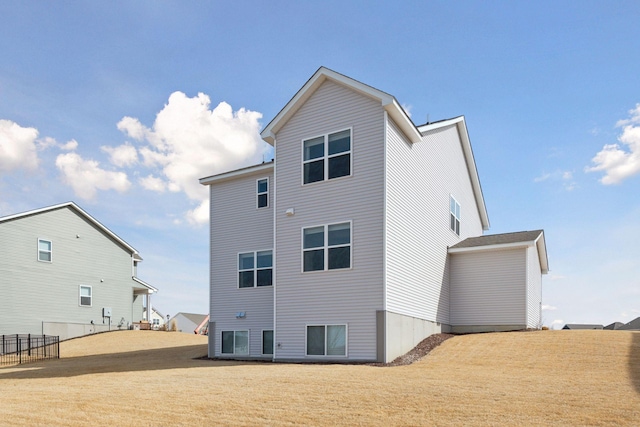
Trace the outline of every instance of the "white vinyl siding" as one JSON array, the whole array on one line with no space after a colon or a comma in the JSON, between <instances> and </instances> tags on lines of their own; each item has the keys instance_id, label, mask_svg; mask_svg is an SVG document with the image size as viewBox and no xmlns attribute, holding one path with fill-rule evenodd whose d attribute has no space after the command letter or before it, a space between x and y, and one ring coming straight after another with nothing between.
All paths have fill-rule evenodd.
<instances>
[{"instance_id":1,"label":"white vinyl siding","mask_svg":"<svg viewBox=\"0 0 640 427\"><path fill-rule=\"evenodd\" d=\"M91 320L102 320L102 307L112 307L113 330L123 318L124 325L142 319L142 295L134 300L133 289L131 252L98 229L69 205L60 208L6 221L0 223L0 284L3 296L0 300L0 335L22 333L42 334L43 322L75 323L89 325ZM35 254L38 238L53 242L52 248L55 252L54 263L39 262ZM79 285L92 286L91 307L79 305Z\"/></svg>"},{"instance_id":2,"label":"white vinyl siding","mask_svg":"<svg viewBox=\"0 0 640 427\"><path fill-rule=\"evenodd\" d=\"M420 319L449 324L449 283L447 259L447 248L466 238L482 235L482 227L457 128L455 125L428 131L423 137L423 141L412 144L404 138L393 121L389 119L386 158L386 278L386 310ZM451 232L449 203L452 193L464 210L464 224L458 236Z\"/></svg>"},{"instance_id":3,"label":"white vinyl siding","mask_svg":"<svg viewBox=\"0 0 640 427\"><path fill-rule=\"evenodd\" d=\"M507 250L486 250L482 251L451 254L451 325L522 325L526 324L526 270L527 256L525 248L516 248Z\"/></svg>"},{"instance_id":4,"label":"white vinyl siding","mask_svg":"<svg viewBox=\"0 0 640 427\"><path fill-rule=\"evenodd\" d=\"M210 187L210 222L211 265L210 276L210 321L215 323L216 333L209 336L214 342L214 356L221 356L221 336L219 331L249 330L249 357L262 357L262 329L273 329L273 286L259 286L249 289L238 287L239 265L239 254L251 253L257 273L257 254L273 247L273 215L274 207L273 198L275 185L269 192L268 207L256 209L256 185L258 179L268 178L270 184L274 183L272 172L263 170L214 183ZM245 312L245 317L235 318L238 312ZM254 273L254 285L258 278ZM275 259L275 251L271 254Z\"/></svg>"},{"instance_id":5,"label":"white vinyl siding","mask_svg":"<svg viewBox=\"0 0 640 427\"><path fill-rule=\"evenodd\" d=\"M306 354L305 341L306 325L349 324L348 349L349 360L376 360L376 310L382 310L383 254L383 200L384 178L383 172L384 114L379 101L368 98L332 81L325 81L309 98L276 135L276 172L275 185L278 210L275 217L277 239L275 243L275 288L277 297L275 358L280 359L304 359ZM301 229L314 225L341 223L347 219L352 220L352 268L308 273L303 272L301 266L302 241ZM351 176L347 179L333 179L303 186L301 177L302 141L315 135L325 135L341 129L351 129ZM295 209L295 215L287 216L283 213L290 208Z\"/></svg>"}]
</instances>

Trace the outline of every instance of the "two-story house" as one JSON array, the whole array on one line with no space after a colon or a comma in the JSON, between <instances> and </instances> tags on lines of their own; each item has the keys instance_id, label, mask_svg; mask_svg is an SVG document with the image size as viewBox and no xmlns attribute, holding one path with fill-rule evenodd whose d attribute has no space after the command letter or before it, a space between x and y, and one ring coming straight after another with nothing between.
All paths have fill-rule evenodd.
<instances>
[{"instance_id":1,"label":"two-story house","mask_svg":"<svg viewBox=\"0 0 640 427\"><path fill-rule=\"evenodd\" d=\"M275 149L274 161L201 179L201 183L210 187L211 270L209 342L209 357L258 358L297 361L391 361L433 333L514 330L540 326L541 274L548 270L543 231L483 236L489 222L464 117L416 126L393 96L323 67L313 75L260 134Z\"/></svg>"},{"instance_id":2,"label":"two-story house","mask_svg":"<svg viewBox=\"0 0 640 427\"><path fill-rule=\"evenodd\" d=\"M147 307L151 308L151 295L158 290L137 277L137 266L142 260L138 251L74 203L69 202L0 218L0 334L34 334L57 335L64 339L96 332L128 328L133 323L143 319L144 298Z\"/></svg>"}]
</instances>

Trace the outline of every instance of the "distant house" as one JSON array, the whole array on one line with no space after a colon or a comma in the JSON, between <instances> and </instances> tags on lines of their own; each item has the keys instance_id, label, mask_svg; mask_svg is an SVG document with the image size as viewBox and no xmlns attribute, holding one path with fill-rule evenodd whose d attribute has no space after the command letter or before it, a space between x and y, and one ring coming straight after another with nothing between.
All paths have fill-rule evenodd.
<instances>
[{"instance_id":1,"label":"distant house","mask_svg":"<svg viewBox=\"0 0 640 427\"><path fill-rule=\"evenodd\" d=\"M441 332L505 331L541 327L541 277L549 270L543 230L482 236L490 225L465 119L461 116L416 126L394 96L321 66L260 134L274 149L274 161L202 178L199 183L210 187L210 295L209 356L216 357L269 359L287 361L390 361L410 350L428 335Z\"/></svg>"},{"instance_id":2,"label":"distant house","mask_svg":"<svg viewBox=\"0 0 640 427\"><path fill-rule=\"evenodd\" d=\"M170 329L172 329L175 323L176 330L180 332L190 333L193 334L194 332L208 316L204 314L184 313L180 312L170 319L168 327Z\"/></svg>"},{"instance_id":3,"label":"distant house","mask_svg":"<svg viewBox=\"0 0 640 427\"><path fill-rule=\"evenodd\" d=\"M614 322L604 327L603 329L608 330L617 330L624 326L624 323L620 322Z\"/></svg>"},{"instance_id":4,"label":"distant house","mask_svg":"<svg viewBox=\"0 0 640 427\"><path fill-rule=\"evenodd\" d=\"M640 317L637 318L629 322L618 328L620 330L640 330Z\"/></svg>"},{"instance_id":5,"label":"distant house","mask_svg":"<svg viewBox=\"0 0 640 427\"><path fill-rule=\"evenodd\" d=\"M603 325L595 324L567 324L561 329L566 330L602 330L604 329Z\"/></svg>"},{"instance_id":6,"label":"distant house","mask_svg":"<svg viewBox=\"0 0 640 427\"><path fill-rule=\"evenodd\" d=\"M147 318L147 311L144 307L143 316L143 320L147 320L149 321L150 327L153 329L157 329L161 328L165 324L167 320L163 314L154 307L152 307L151 316L149 320Z\"/></svg>"},{"instance_id":7,"label":"distant house","mask_svg":"<svg viewBox=\"0 0 640 427\"><path fill-rule=\"evenodd\" d=\"M0 335L22 333L57 335L64 339L100 331L123 329L143 319L143 298L151 308L151 295L158 290L137 277L138 264L142 261L138 251L74 203L69 202L0 218Z\"/></svg>"}]
</instances>

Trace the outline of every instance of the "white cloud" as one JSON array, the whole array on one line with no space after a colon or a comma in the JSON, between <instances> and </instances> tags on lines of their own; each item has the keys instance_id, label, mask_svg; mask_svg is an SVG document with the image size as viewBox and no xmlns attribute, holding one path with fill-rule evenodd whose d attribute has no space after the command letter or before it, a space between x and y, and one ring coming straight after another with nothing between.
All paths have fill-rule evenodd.
<instances>
[{"instance_id":1,"label":"white cloud","mask_svg":"<svg viewBox=\"0 0 640 427\"><path fill-rule=\"evenodd\" d=\"M160 178L155 177L151 174L144 178L140 178L139 181L140 185L144 188L151 191L155 191L161 193L165 191L167 187L166 183Z\"/></svg>"},{"instance_id":2,"label":"white cloud","mask_svg":"<svg viewBox=\"0 0 640 427\"><path fill-rule=\"evenodd\" d=\"M544 311L552 311L557 310L557 307L549 305L542 305L541 309Z\"/></svg>"},{"instance_id":3,"label":"white cloud","mask_svg":"<svg viewBox=\"0 0 640 427\"><path fill-rule=\"evenodd\" d=\"M537 177L535 177L533 181L536 183L540 182L549 181L561 182L563 188L567 191L571 191L577 187L576 183L573 179L573 173L570 171L564 171L558 170L552 173L546 172Z\"/></svg>"},{"instance_id":4,"label":"white cloud","mask_svg":"<svg viewBox=\"0 0 640 427\"><path fill-rule=\"evenodd\" d=\"M413 107L412 105L406 104L402 104L401 106L409 118L411 118L411 111Z\"/></svg>"},{"instance_id":5,"label":"white cloud","mask_svg":"<svg viewBox=\"0 0 640 427\"><path fill-rule=\"evenodd\" d=\"M608 144L604 146L602 150L595 155L592 160L593 166L584 168L586 172L591 172L604 171L606 175L599 180L603 185L618 184L632 176L640 173L640 104L637 104L635 108L629 111L630 118L618 121L616 127L623 127L622 134L618 137L618 141L622 144Z\"/></svg>"},{"instance_id":6,"label":"white cloud","mask_svg":"<svg viewBox=\"0 0 640 427\"><path fill-rule=\"evenodd\" d=\"M64 144L60 144L59 147L61 150L68 151L72 151L78 148L78 142L74 139L73 139Z\"/></svg>"},{"instance_id":7,"label":"white cloud","mask_svg":"<svg viewBox=\"0 0 640 427\"><path fill-rule=\"evenodd\" d=\"M137 149L128 143L124 144L116 147L102 146L101 150L109 154L111 163L119 167L125 167L135 165L138 161Z\"/></svg>"},{"instance_id":8,"label":"white cloud","mask_svg":"<svg viewBox=\"0 0 640 427\"><path fill-rule=\"evenodd\" d=\"M10 120L0 120L0 172L9 172L18 169L25 169L31 171L37 169L39 161L37 154L36 139L38 135L38 130L34 128L25 128Z\"/></svg>"},{"instance_id":9,"label":"white cloud","mask_svg":"<svg viewBox=\"0 0 640 427\"><path fill-rule=\"evenodd\" d=\"M96 190L108 190L112 189L122 193L129 189L131 184L124 172L115 172L102 169L97 161L91 160L86 160L76 153L59 154L56 159L56 165L61 172L63 181L73 188L74 192L77 196L87 200L94 199L96 195Z\"/></svg>"},{"instance_id":10,"label":"white cloud","mask_svg":"<svg viewBox=\"0 0 640 427\"><path fill-rule=\"evenodd\" d=\"M229 104L221 102L212 111L210 97L201 93L191 99L181 92L175 92L169 96L168 102L157 115L152 127L147 129L137 118L124 117L116 126L129 137L146 144L138 149L144 165L155 170L162 178L143 178L140 183L146 188L157 192L161 186L173 192L182 191L193 201L198 203L198 207L187 213L187 219L192 223L205 224L209 214L203 202L208 202L208 189L199 184L199 178L261 162L267 149L266 145L259 136L261 114L242 108L234 112Z\"/></svg>"},{"instance_id":11,"label":"white cloud","mask_svg":"<svg viewBox=\"0 0 640 427\"><path fill-rule=\"evenodd\" d=\"M552 329L561 329L562 325L563 327L565 323L563 319L556 319L552 321L551 325ZM558 326L557 328L555 327Z\"/></svg>"}]
</instances>

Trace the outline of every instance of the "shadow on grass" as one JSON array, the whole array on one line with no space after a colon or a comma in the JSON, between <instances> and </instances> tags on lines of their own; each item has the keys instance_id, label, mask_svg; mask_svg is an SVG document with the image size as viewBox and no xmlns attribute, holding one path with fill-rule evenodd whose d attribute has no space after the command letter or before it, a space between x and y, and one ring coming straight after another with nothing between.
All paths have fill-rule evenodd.
<instances>
[{"instance_id":1,"label":"shadow on grass","mask_svg":"<svg viewBox=\"0 0 640 427\"><path fill-rule=\"evenodd\" d=\"M636 392L640 393L640 332L633 332L631 347L629 354L629 367L630 377L632 381L635 388Z\"/></svg>"},{"instance_id":2,"label":"shadow on grass","mask_svg":"<svg viewBox=\"0 0 640 427\"><path fill-rule=\"evenodd\" d=\"M149 371L203 367L241 366L261 362L250 362L215 360L205 358L207 351L207 345L200 345L184 346L95 355L72 357L13 366L0 369L0 380L5 379L63 378L91 374L115 373L122 372Z\"/></svg>"}]
</instances>

